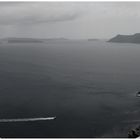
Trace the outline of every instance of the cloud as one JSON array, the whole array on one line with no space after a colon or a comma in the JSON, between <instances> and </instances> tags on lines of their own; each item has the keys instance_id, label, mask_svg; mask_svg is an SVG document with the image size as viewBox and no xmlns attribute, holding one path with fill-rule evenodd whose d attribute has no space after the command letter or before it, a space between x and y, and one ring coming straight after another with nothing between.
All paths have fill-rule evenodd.
<instances>
[{"instance_id":1,"label":"cloud","mask_svg":"<svg viewBox=\"0 0 140 140\"><path fill-rule=\"evenodd\" d=\"M140 3L136 2L135 3L129 2L0 2L0 25L33 25L45 23L52 23L68 21L74 20L79 18L83 16L83 15L88 17L88 16L92 18L101 18L126 17L140 17L139 6L140 8Z\"/></svg>"},{"instance_id":2,"label":"cloud","mask_svg":"<svg viewBox=\"0 0 140 140\"><path fill-rule=\"evenodd\" d=\"M88 3L85 3L85 6L84 5L83 3L83 7L84 7L86 8L89 15L87 16L90 16L96 19L97 18L129 18L133 17L140 18L140 2L92 2Z\"/></svg>"},{"instance_id":3,"label":"cloud","mask_svg":"<svg viewBox=\"0 0 140 140\"><path fill-rule=\"evenodd\" d=\"M74 20L78 18L82 15L82 11L79 9L77 4L71 3L61 3L54 2L56 3L46 2L38 2L40 3L34 2L24 2L20 3L9 2L11 3L6 2L2 3L1 1L0 6L0 24L3 25L20 25L45 23L60 22L65 21Z\"/></svg>"}]
</instances>

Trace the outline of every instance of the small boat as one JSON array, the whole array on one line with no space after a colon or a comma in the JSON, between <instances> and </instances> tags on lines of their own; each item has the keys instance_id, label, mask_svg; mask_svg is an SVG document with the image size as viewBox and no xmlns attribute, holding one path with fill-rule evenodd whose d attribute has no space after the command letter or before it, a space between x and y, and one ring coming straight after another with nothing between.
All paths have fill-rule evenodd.
<instances>
[{"instance_id":1,"label":"small boat","mask_svg":"<svg viewBox=\"0 0 140 140\"><path fill-rule=\"evenodd\" d=\"M137 93L136 91L136 96L139 97L140 97L140 91L138 91Z\"/></svg>"}]
</instances>

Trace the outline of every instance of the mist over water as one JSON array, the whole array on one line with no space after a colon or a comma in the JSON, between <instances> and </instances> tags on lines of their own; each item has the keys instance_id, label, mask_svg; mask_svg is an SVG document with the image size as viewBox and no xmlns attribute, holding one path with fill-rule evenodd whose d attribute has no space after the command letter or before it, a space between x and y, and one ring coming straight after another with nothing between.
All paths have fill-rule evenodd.
<instances>
[{"instance_id":1,"label":"mist over water","mask_svg":"<svg viewBox=\"0 0 140 140\"><path fill-rule=\"evenodd\" d=\"M140 45L133 44L113 43L109 43L102 41L70 41L49 41L45 43L26 43L0 44L0 111L1 109L0 119L31 118L38 118L43 117L56 116L56 119L51 121L23 122L5 123L0 123L0 137L54 137L52 138L61 137L109 137L127 137L128 130L139 124L138 122L140 113L139 109L140 99L135 96L135 92L140 90L140 84L139 80L140 74L140 66L139 62L140 58Z\"/></svg>"}]
</instances>

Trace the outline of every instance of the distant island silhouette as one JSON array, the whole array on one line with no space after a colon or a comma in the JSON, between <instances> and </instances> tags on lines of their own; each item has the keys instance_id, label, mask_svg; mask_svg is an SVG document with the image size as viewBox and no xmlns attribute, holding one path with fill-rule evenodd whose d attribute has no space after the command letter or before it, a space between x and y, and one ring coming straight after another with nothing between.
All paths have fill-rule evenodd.
<instances>
[{"instance_id":1,"label":"distant island silhouette","mask_svg":"<svg viewBox=\"0 0 140 140\"><path fill-rule=\"evenodd\" d=\"M91 38L89 39L87 40L89 41L98 41L98 39Z\"/></svg>"},{"instance_id":2,"label":"distant island silhouette","mask_svg":"<svg viewBox=\"0 0 140 140\"><path fill-rule=\"evenodd\" d=\"M13 37L10 37L6 38L0 39L0 42L3 43L43 43L45 41L64 41L68 39L63 38L46 38L48 39L42 38L27 38Z\"/></svg>"},{"instance_id":3,"label":"distant island silhouette","mask_svg":"<svg viewBox=\"0 0 140 140\"><path fill-rule=\"evenodd\" d=\"M120 35L120 34L114 37L109 40L108 41L108 42L112 42L125 43L135 43L139 44L140 42L140 33L135 33L137 34L129 35Z\"/></svg>"},{"instance_id":4,"label":"distant island silhouette","mask_svg":"<svg viewBox=\"0 0 140 140\"><path fill-rule=\"evenodd\" d=\"M1 40L3 43L42 43L43 41L44 40L33 38L20 38L12 37L8 37L10 38L5 38Z\"/></svg>"}]
</instances>

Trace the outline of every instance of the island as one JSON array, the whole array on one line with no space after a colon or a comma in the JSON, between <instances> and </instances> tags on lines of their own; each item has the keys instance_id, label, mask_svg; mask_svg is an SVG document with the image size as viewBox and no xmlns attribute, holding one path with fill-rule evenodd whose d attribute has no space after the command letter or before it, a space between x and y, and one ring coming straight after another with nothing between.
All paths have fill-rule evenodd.
<instances>
[{"instance_id":1,"label":"island","mask_svg":"<svg viewBox=\"0 0 140 140\"><path fill-rule=\"evenodd\" d=\"M129 35L120 35L120 34L114 37L109 40L108 41L108 42L112 42L125 43L135 43L139 44L140 42L140 33L135 33L137 34Z\"/></svg>"},{"instance_id":2,"label":"island","mask_svg":"<svg viewBox=\"0 0 140 140\"><path fill-rule=\"evenodd\" d=\"M7 38L1 39L1 42L4 43L43 43L43 40L42 39L30 38L22 38L10 37L12 38Z\"/></svg>"},{"instance_id":3,"label":"island","mask_svg":"<svg viewBox=\"0 0 140 140\"><path fill-rule=\"evenodd\" d=\"M45 43L49 41L54 41L52 42L57 41L66 41L69 39L63 38L27 38L13 37L6 37L8 38L4 38L0 39L0 43L4 44L7 43Z\"/></svg>"},{"instance_id":4,"label":"island","mask_svg":"<svg viewBox=\"0 0 140 140\"><path fill-rule=\"evenodd\" d=\"M90 41L98 41L98 39L93 39L95 38L91 39L93 38L87 40Z\"/></svg>"}]
</instances>

